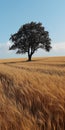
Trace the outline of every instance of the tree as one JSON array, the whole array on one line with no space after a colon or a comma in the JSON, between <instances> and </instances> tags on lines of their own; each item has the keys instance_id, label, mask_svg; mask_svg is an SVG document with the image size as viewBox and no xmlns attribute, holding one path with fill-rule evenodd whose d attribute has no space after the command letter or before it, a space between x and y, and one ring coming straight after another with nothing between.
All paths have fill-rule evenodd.
<instances>
[{"instance_id":1,"label":"tree","mask_svg":"<svg viewBox=\"0 0 65 130\"><path fill-rule=\"evenodd\" d=\"M49 37L49 32L47 31L45 31L45 29L42 25L42 23L30 22L32 23L23 24L25 25L21 26L17 33L16 33L12 35L11 35L10 39L14 44L8 49L10 50L14 49L13 50L17 49L17 52L15 53L19 53L20 55L20 53L25 54L23 53L28 53L28 61L31 61L32 56L35 52L36 51L40 48L45 49L47 51L51 51L49 50L53 47L49 46L51 45L51 39Z\"/></svg>"}]
</instances>

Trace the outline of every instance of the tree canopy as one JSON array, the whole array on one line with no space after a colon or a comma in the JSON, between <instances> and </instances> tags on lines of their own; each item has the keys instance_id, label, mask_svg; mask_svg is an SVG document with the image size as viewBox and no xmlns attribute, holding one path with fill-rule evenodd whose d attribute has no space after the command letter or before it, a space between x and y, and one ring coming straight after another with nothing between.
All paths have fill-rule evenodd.
<instances>
[{"instance_id":1,"label":"tree canopy","mask_svg":"<svg viewBox=\"0 0 65 130\"><path fill-rule=\"evenodd\" d=\"M10 39L13 43L13 45L8 49L10 50L14 49L13 50L17 49L17 52L15 53L19 53L20 55L20 53L25 54L23 53L28 53L28 60L31 61L32 56L35 52L36 51L40 48L47 50L45 51L50 51L51 47L52 49L51 44L51 39L49 37L49 32L47 31L45 31L45 29L42 25L42 23L38 22L40 23L32 22L30 23L28 23L21 26L17 33L16 33L12 35L11 35Z\"/></svg>"}]
</instances>

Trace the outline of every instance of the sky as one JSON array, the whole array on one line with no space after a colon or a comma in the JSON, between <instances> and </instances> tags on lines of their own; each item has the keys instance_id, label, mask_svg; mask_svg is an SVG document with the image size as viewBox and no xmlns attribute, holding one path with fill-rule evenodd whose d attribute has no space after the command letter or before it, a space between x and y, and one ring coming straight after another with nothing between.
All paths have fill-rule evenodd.
<instances>
[{"instance_id":1,"label":"sky","mask_svg":"<svg viewBox=\"0 0 65 130\"><path fill-rule=\"evenodd\" d=\"M11 45L11 41L9 39L11 35L12 34L16 33L23 24L30 23L32 21L37 22L41 22L42 24L45 28L45 30L49 32L49 36L51 39L51 43L52 49L49 53L44 51L44 50L39 49L34 55L35 56L42 56L65 56L65 0L0 0L0 59L5 58L25 57L27 57L27 55L18 54L17 56L15 49L14 51L9 51L9 46Z\"/></svg>"}]
</instances>

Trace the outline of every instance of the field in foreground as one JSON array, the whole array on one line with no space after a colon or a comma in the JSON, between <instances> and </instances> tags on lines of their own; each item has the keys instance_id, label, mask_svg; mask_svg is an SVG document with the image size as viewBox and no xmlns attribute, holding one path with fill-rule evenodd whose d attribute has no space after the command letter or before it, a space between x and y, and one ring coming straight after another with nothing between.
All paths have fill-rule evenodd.
<instances>
[{"instance_id":1,"label":"field in foreground","mask_svg":"<svg viewBox=\"0 0 65 130\"><path fill-rule=\"evenodd\" d=\"M16 59L4 60L0 60L0 130L65 130L65 57L52 57L48 58L36 58L31 61L33 62L26 62L26 59Z\"/></svg>"}]
</instances>

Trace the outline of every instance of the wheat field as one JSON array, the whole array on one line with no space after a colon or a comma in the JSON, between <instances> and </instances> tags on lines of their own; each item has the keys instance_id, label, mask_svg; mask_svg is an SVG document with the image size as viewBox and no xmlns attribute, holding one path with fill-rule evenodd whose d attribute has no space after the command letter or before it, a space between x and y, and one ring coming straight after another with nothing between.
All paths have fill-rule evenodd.
<instances>
[{"instance_id":1,"label":"wheat field","mask_svg":"<svg viewBox=\"0 0 65 130\"><path fill-rule=\"evenodd\" d=\"M26 59L12 59L0 60L0 130L65 130L65 57L47 57L43 58L33 58L31 62L27 62Z\"/></svg>"}]
</instances>

